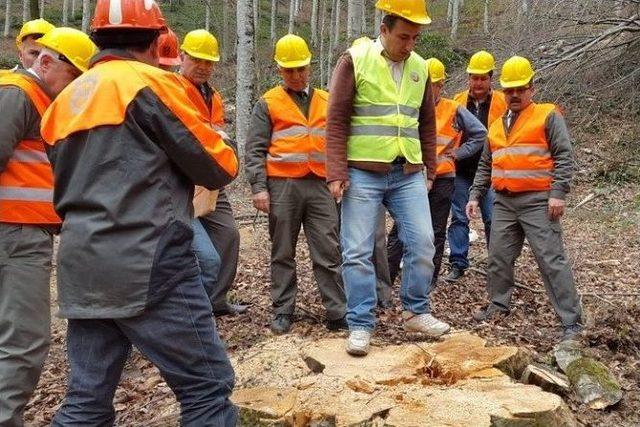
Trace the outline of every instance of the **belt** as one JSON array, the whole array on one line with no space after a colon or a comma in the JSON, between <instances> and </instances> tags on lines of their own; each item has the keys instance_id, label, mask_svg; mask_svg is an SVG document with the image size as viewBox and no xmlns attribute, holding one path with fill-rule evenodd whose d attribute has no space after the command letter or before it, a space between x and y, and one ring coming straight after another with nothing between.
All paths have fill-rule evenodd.
<instances>
[{"instance_id":1,"label":"belt","mask_svg":"<svg viewBox=\"0 0 640 427\"><path fill-rule=\"evenodd\" d=\"M403 164L407 163L406 158L401 156L397 156L391 163L392 164Z\"/></svg>"}]
</instances>

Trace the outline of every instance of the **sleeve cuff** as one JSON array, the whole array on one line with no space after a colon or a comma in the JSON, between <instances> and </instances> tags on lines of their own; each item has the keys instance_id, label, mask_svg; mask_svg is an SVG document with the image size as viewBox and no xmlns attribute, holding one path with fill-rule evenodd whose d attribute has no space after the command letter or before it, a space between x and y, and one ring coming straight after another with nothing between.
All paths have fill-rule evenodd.
<instances>
[{"instance_id":1,"label":"sleeve cuff","mask_svg":"<svg viewBox=\"0 0 640 427\"><path fill-rule=\"evenodd\" d=\"M552 189L550 192L549 197L563 200L566 198L566 194L564 191L555 189Z\"/></svg>"},{"instance_id":2,"label":"sleeve cuff","mask_svg":"<svg viewBox=\"0 0 640 427\"><path fill-rule=\"evenodd\" d=\"M251 184L251 188L252 194L256 194L260 192L267 191L268 191L268 187L267 187L266 183L262 182L256 182L258 183Z\"/></svg>"}]
</instances>

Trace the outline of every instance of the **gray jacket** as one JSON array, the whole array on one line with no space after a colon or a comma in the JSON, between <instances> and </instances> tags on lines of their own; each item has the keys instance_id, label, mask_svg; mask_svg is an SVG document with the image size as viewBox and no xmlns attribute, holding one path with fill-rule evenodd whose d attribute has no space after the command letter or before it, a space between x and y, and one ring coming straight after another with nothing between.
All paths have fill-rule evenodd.
<instances>
[{"instance_id":1,"label":"gray jacket","mask_svg":"<svg viewBox=\"0 0 640 427\"><path fill-rule=\"evenodd\" d=\"M563 117L559 112L555 111L548 116L545 125L545 131L546 137L549 143L549 147L554 164L553 178L549 197L553 198L564 199L569 192L574 170L574 161L572 145L567 127ZM492 156L488 141L484 147L480 161L470 193L469 200L477 201L485 194L491 185L492 163ZM502 118L503 124L507 129L507 113ZM517 115L512 121L511 126L517 119Z\"/></svg>"}]
</instances>

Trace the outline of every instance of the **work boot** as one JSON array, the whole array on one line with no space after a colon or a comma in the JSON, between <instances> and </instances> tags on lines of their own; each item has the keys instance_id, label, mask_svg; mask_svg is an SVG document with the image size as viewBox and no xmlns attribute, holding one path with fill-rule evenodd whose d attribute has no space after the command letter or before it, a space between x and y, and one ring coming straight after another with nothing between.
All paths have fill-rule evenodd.
<instances>
[{"instance_id":1,"label":"work boot","mask_svg":"<svg viewBox=\"0 0 640 427\"><path fill-rule=\"evenodd\" d=\"M214 308L213 314L217 317L228 315L237 315L245 313L249 307L248 305L234 304L228 303L226 305L219 307Z\"/></svg>"},{"instance_id":2,"label":"work boot","mask_svg":"<svg viewBox=\"0 0 640 427\"><path fill-rule=\"evenodd\" d=\"M437 319L429 313L417 314L407 311L403 311L402 316L404 320L404 327L405 331L422 333L434 338L440 337L442 335L447 333L450 329L450 325Z\"/></svg>"},{"instance_id":3,"label":"work boot","mask_svg":"<svg viewBox=\"0 0 640 427\"><path fill-rule=\"evenodd\" d=\"M567 341L576 340L584 329L582 325L578 324L573 324L575 325L571 325L564 327L563 334L561 340L562 341Z\"/></svg>"},{"instance_id":4,"label":"work boot","mask_svg":"<svg viewBox=\"0 0 640 427\"><path fill-rule=\"evenodd\" d=\"M331 320L327 320L326 325L326 326L329 331L335 331L348 330L348 327L345 316L341 317L342 318Z\"/></svg>"},{"instance_id":5,"label":"work boot","mask_svg":"<svg viewBox=\"0 0 640 427\"><path fill-rule=\"evenodd\" d=\"M480 322L487 320L495 316L499 316L501 315L505 316L509 314L509 310L505 310L491 303L485 307L477 311L473 315L473 319Z\"/></svg>"},{"instance_id":6,"label":"work boot","mask_svg":"<svg viewBox=\"0 0 640 427\"><path fill-rule=\"evenodd\" d=\"M271 331L275 334L279 335L284 334L290 331L292 322L292 315L286 314L277 314L271 324Z\"/></svg>"},{"instance_id":7,"label":"work boot","mask_svg":"<svg viewBox=\"0 0 640 427\"><path fill-rule=\"evenodd\" d=\"M447 282L452 283L456 282L465 274L465 270L459 268L453 265L448 275L443 278Z\"/></svg>"},{"instance_id":8,"label":"work boot","mask_svg":"<svg viewBox=\"0 0 640 427\"><path fill-rule=\"evenodd\" d=\"M346 350L348 354L355 356L364 356L368 355L371 336L370 332L363 330L355 330L351 331L347 340Z\"/></svg>"}]
</instances>

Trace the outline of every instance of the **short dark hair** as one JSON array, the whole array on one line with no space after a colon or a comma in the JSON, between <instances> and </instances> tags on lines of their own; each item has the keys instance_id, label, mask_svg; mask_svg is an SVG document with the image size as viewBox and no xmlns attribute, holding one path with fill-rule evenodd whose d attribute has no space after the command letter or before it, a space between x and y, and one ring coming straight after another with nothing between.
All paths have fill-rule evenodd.
<instances>
[{"instance_id":1,"label":"short dark hair","mask_svg":"<svg viewBox=\"0 0 640 427\"><path fill-rule=\"evenodd\" d=\"M94 31L91 35L92 40L94 41L100 50L109 49L121 49L130 50L136 52L143 52L149 49L153 42L159 37L160 33L158 30L138 30L116 29L105 29L107 30Z\"/></svg>"},{"instance_id":2,"label":"short dark hair","mask_svg":"<svg viewBox=\"0 0 640 427\"><path fill-rule=\"evenodd\" d=\"M382 22L389 30L393 30L393 29L398 21L399 20L405 21L406 22L410 24L414 24L415 25L416 24L400 16L391 14L385 14L383 17Z\"/></svg>"}]
</instances>

